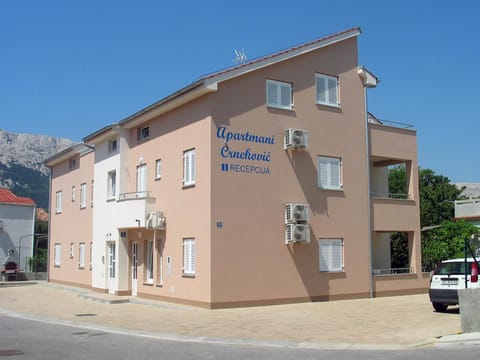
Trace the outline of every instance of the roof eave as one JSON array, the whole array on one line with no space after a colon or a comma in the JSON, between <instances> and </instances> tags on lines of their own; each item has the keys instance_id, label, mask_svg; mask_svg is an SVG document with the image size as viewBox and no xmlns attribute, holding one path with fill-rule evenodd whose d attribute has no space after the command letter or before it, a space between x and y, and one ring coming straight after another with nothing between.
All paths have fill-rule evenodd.
<instances>
[{"instance_id":1,"label":"roof eave","mask_svg":"<svg viewBox=\"0 0 480 360\"><path fill-rule=\"evenodd\" d=\"M45 166L50 167L50 168L66 160L78 155L83 155L92 151L92 148L82 143L78 143L67 148L52 156L44 161Z\"/></svg>"}]
</instances>

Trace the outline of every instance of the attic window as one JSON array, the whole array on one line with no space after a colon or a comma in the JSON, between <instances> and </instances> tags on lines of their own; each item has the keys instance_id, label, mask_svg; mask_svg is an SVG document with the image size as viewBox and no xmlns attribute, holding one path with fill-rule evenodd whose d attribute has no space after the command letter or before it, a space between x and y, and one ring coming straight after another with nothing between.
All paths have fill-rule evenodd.
<instances>
[{"instance_id":1,"label":"attic window","mask_svg":"<svg viewBox=\"0 0 480 360\"><path fill-rule=\"evenodd\" d=\"M117 139L113 139L109 141L108 146L108 152L111 153L116 152L118 148L118 144Z\"/></svg>"},{"instance_id":2,"label":"attic window","mask_svg":"<svg viewBox=\"0 0 480 360\"><path fill-rule=\"evenodd\" d=\"M76 160L78 159L74 158L72 159L70 159L69 162L69 170L75 169L77 166L77 162Z\"/></svg>"},{"instance_id":3,"label":"attic window","mask_svg":"<svg viewBox=\"0 0 480 360\"><path fill-rule=\"evenodd\" d=\"M148 138L149 136L149 126L145 126L147 127L138 128L137 131L137 140L140 141L141 141Z\"/></svg>"}]
</instances>

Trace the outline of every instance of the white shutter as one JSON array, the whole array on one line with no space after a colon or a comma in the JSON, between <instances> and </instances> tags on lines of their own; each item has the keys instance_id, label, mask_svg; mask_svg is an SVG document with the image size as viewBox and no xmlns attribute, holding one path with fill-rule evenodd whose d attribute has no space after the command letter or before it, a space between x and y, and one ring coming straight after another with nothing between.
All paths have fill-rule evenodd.
<instances>
[{"instance_id":1,"label":"white shutter","mask_svg":"<svg viewBox=\"0 0 480 360\"><path fill-rule=\"evenodd\" d=\"M343 271L343 239L320 239L319 241L320 255L319 262L320 272L339 272Z\"/></svg>"},{"instance_id":2,"label":"white shutter","mask_svg":"<svg viewBox=\"0 0 480 360\"><path fill-rule=\"evenodd\" d=\"M56 266L60 266L61 252L61 245L59 244L55 244L55 250L54 265Z\"/></svg>"},{"instance_id":3,"label":"white shutter","mask_svg":"<svg viewBox=\"0 0 480 360\"><path fill-rule=\"evenodd\" d=\"M278 106L279 102L278 97L277 86L278 88L277 83L270 80L267 80L267 85L266 89L267 97L267 105L272 106Z\"/></svg>"},{"instance_id":4,"label":"white shutter","mask_svg":"<svg viewBox=\"0 0 480 360\"><path fill-rule=\"evenodd\" d=\"M323 103L323 104L327 102L326 93L326 80L324 77L317 75L316 80L318 81L316 82L317 88L317 102L319 103Z\"/></svg>"},{"instance_id":5,"label":"white shutter","mask_svg":"<svg viewBox=\"0 0 480 360\"><path fill-rule=\"evenodd\" d=\"M289 84L284 83L280 84L280 102L279 106L283 108L291 108L292 104L292 94L291 85Z\"/></svg>"},{"instance_id":6,"label":"white shutter","mask_svg":"<svg viewBox=\"0 0 480 360\"><path fill-rule=\"evenodd\" d=\"M84 243L80 243L79 248L79 267L83 268L85 265L85 245Z\"/></svg>"},{"instance_id":7,"label":"white shutter","mask_svg":"<svg viewBox=\"0 0 480 360\"><path fill-rule=\"evenodd\" d=\"M196 154L195 149L191 149L193 150L185 151L183 156L184 166L184 174L183 183L185 186L192 185L195 183L196 177Z\"/></svg>"},{"instance_id":8,"label":"white shutter","mask_svg":"<svg viewBox=\"0 0 480 360\"><path fill-rule=\"evenodd\" d=\"M146 172L147 168L146 165L142 165L138 167L137 168L137 193L140 193L139 196L145 196L147 195L143 193L146 192L146 180L147 180L146 176Z\"/></svg>"},{"instance_id":9,"label":"white shutter","mask_svg":"<svg viewBox=\"0 0 480 360\"><path fill-rule=\"evenodd\" d=\"M328 157L318 157L318 185L320 188L331 189L341 189L341 162L340 158Z\"/></svg>"},{"instance_id":10,"label":"white shutter","mask_svg":"<svg viewBox=\"0 0 480 360\"><path fill-rule=\"evenodd\" d=\"M195 239L184 239L184 274L189 275L195 275L196 267L196 250Z\"/></svg>"},{"instance_id":11,"label":"white shutter","mask_svg":"<svg viewBox=\"0 0 480 360\"><path fill-rule=\"evenodd\" d=\"M195 183L196 177L196 153L194 148L190 153L191 158L190 163L190 168L191 166L190 173L190 177L191 175L190 181L191 183Z\"/></svg>"},{"instance_id":12,"label":"white shutter","mask_svg":"<svg viewBox=\"0 0 480 360\"><path fill-rule=\"evenodd\" d=\"M337 79L335 78L328 78L328 103L331 105L337 106L338 104L337 84Z\"/></svg>"}]
</instances>

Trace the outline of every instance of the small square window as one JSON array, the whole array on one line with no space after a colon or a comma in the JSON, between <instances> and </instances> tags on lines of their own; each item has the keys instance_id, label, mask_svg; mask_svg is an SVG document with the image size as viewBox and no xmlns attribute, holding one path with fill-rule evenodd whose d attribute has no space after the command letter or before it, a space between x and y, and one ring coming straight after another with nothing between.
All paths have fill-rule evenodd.
<instances>
[{"instance_id":1,"label":"small square window","mask_svg":"<svg viewBox=\"0 0 480 360\"><path fill-rule=\"evenodd\" d=\"M111 153L116 152L118 149L118 143L117 139L112 139L114 140L110 140L108 144L108 152Z\"/></svg>"},{"instance_id":2,"label":"small square window","mask_svg":"<svg viewBox=\"0 0 480 360\"><path fill-rule=\"evenodd\" d=\"M75 158L71 159L69 161L69 170L75 169L77 166L77 159Z\"/></svg>"},{"instance_id":3,"label":"small square window","mask_svg":"<svg viewBox=\"0 0 480 360\"><path fill-rule=\"evenodd\" d=\"M267 106L272 107L291 110L293 107L293 89L291 83L282 82L271 80L266 80L266 102Z\"/></svg>"},{"instance_id":4,"label":"small square window","mask_svg":"<svg viewBox=\"0 0 480 360\"><path fill-rule=\"evenodd\" d=\"M149 126L145 126L147 127L142 127L137 129L137 140L140 141L141 141L148 138L149 136Z\"/></svg>"}]
</instances>

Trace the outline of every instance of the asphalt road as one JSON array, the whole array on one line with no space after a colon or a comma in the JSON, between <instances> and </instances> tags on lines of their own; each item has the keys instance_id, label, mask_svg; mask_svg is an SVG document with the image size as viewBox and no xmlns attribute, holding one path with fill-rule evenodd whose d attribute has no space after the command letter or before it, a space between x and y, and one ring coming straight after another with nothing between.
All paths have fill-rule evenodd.
<instances>
[{"instance_id":1,"label":"asphalt road","mask_svg":"<svg viewBox=\"0 0 480 360\"><path fill-rule=\"evenodd\" d=\"M277 360L290 359L325 359L338 360L349 359L364 360L386 359L431 360L449 360L453 358L457 360L478 359L478 346L471 346L445 345L429 348L402 350L377 350L373 351L359 350L335 350L290 348L236 345L227 345L207 343L176 341L165 341L142 336L137 336L105 332L82 327L59 325L47 322L15 318L7 316L0 316L0 358L4 357L10 359L47 359L51 360L60 359L103 359L107 360L130 359L140 360L145 359L234 359L273 359Z\"/></svg>"}]
</instances>

